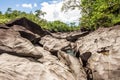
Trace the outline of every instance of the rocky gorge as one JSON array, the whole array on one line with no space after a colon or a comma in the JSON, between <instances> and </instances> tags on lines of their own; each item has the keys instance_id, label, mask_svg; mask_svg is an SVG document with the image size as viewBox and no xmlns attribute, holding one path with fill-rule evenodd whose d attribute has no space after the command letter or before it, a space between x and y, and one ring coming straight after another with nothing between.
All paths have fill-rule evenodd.
<instances>
[{"instance_id":1,"label":"rocky gorge","mask_svg":"<svg viewBox=\"0 0 120 80\"><path fill-rule=\"evenodd\" d=\"M60 32L56 33L52 33L48 31L43 29L39 26L33 22L23 17L9 22L3 25L1 23L0 28L0 80L119 80L120 78L120 63L119 65L120 59L120 25L117 25L113 27L107 28L99 28L98 30L91 32L86 31L86 32L77 31L71 32L60 33Z\"/></svg>"}]
</instances>

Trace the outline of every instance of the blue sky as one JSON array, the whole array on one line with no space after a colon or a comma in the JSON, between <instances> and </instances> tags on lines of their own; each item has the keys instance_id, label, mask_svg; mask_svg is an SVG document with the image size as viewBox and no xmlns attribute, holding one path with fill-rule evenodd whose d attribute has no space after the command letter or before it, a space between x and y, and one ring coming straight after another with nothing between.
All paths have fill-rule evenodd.
<instances>
[{"instance_id":1,"label":"blue sky","mask_svg":"<svg viewBox=\"0 0 120 80\"><path fill-rule=\"evenodd\" d=\"M0 0L0 11L4 12L8 9L6 8L10 8L8 7L12 8L14 11L14 9L28 12L33 11L34 11L41 8L41 3L46 2L50 3L51 2L54 0ZM27 8L20 6L24 4L33 4L31 5L37 4L37 6L32 8Z\"/></svg>"},{"instance_id":2,"label":"blue sky","mask_svg":"<svg viewBox=\"0 0 120 80\"><path fill-rule=\"evenodd\" d=\"M61 10L63 2L63 0L0 0L0 11L2 11L4 13L7 9L8 8L12 8L12 10L18 10L28 12L32 11L33 12L36 10L41 9L39 10L43 10L42 11L47 13L44 17L40 17L45 19L47 19L45 20L52 21L59 20L66 23L74 22L77 23L79 22L79 18L81 17L80 12L80 10L76 9L71 11L70 9L68 12L62 12Z\"/></svg>"}]
</instances>

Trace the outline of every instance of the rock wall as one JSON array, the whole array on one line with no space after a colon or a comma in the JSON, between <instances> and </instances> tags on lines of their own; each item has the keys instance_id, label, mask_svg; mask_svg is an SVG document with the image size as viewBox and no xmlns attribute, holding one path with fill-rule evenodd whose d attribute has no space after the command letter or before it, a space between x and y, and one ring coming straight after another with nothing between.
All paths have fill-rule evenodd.
<instances>
[{"instance_id":1,"label":"rock wall","mask_svg":"<svg viewBox=\"0 0 120 80\"><path fill-rule=\"evenodd\" d=\"M78 31L65 33L51 33L48 31L44 30L39 26L36 24L25 18L21 18L10 22L5 25L0 25L0 80L119 80L120 76L120 42L119 43L120 37L120 26L116 26L109 28L101 28L93 32L82 32Z\"/></svg>"},{"instance_id":2,"label":"rock wall","mask_svg":"<svg viewBox=\"0 0 120 80\"><path fill-rule=\"evenodd\" d=\"M34 23L30 21L25 18L21 18L14 21L10 22L5 25L0 25L0 80L82 80L87 80L87 77L83 67L82 66L82 62L78 59L75 57L68 54L65 54L65 52L60 51L63 48L69 45L70 43L70 42L64 39L65 40L59 40L55 38L51 37L51 35L49 32L42 29L37 25ZM67 62L65 64L62 60L62 59ZM38 31L39 29L39 33Z\"/></svg>"},{"instance_id":3,"label":"rock wall","mask_svg":"<svg viewBox=\"0 0 120 80\"><path fill-rule=\"evenodd\" d=\"M79 38L76 42L77 49L75 50L78 50L80 52L81 56L85 54L91 53L91 57L89 58L87 62L86 67L90 68L92 70L93 78L95 80L119 80L120 78L120 63L119 65L120 61L120 26L118 26L120 25L109 28L101 28L93 32L86 36L82 37Z\"/></svg>"}]
</instances>

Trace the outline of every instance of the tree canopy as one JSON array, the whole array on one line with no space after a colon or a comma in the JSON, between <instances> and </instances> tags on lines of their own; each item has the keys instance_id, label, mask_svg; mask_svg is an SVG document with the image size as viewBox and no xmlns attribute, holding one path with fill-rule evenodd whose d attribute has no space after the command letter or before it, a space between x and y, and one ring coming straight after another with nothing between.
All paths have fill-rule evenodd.
<instances>
[{"instance_id":1,"label":"tree canopy","mask_svg":"<svg viewBox=\"0 0 120 80\"><path fill-rule=\"evenodd\" d=\"M85 28L87 29L94 30L98 28L99 27L107 27L112 26L119 23L120 21L120 0L66 0L68 1L64 1L63 7L62 9L66 11L66 10L71 9L79 8L81 11L82 18L81 16L80 20L80 26Z\"/></svg>"},{"instance_id":2,"label":"tree canopy","mask_svg":"<svg viewBox=\"0 0 120 80\"><path fill-rule=\"evenodd\" d=\"M66 31L71 31L79 29L79 26L73 25L74 24L69 25L65 23L58 20L56 21L50 22L46 20L41 18L41 16L43 16L47 13L40 11L42 10L37 10L34 12L32 12L28 13L16 10L12 10L12 8L8 8L4 14L0 11L0 23L5 23L13 19L18 18L25 17L29 19L30 20L31 20L42 27L42 28L46 29L50 31L59 32L57 31L61 32Z\"/></svg>"}]
</instances>

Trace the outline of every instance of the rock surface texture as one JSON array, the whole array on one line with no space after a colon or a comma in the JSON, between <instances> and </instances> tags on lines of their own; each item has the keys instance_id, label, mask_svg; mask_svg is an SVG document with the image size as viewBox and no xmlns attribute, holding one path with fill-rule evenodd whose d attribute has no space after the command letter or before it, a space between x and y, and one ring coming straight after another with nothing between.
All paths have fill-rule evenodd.
<instances>
[{"instance_id":1,"label":"rock surface texture","mask_svg":"<svg viewBox=\"0 0 120 80\"><path fill-rule=\"evenodd\" d=\"M82 55L90 53L92 54L90 58L88 60L86 64L86 67L90 68L92 72L93 76L93 79L96 80L119 80L120 78L120 26L113 26L115 27L107 28L102 28L95 31L86 36L79 38L76 42L77 49L75 50L78 50L81 54Z\"/></svg>"},{"instance_id":2,"label":"rock surface texture","mask_svg":"<svg viewBox=\"0 0 120 80\"><path fill-rule=\"evenodd\" d=\"M0 80L119 80L120 78L120 30L120 26L117 26L109 28L102 28L90 33L88 32L82 32L78 31L66 33L51 33L47 31L42 29L41 27L36 24L25 18L21 18L10 22L5 25L0 25Z\"/></svg>"},{"instance_id":3,"label":"rock surface texture","mask_svg":"<svg viewBox=\"0 0 120 80\"><path fill-rule=\"evenodd\" d=\"M65 53L65 52L60 51L62 48L69 45L70 43L70 42L64 39L59 40L55 38L52 38L50 33L42 29L41 28L41 27L30 21L25 18L21 18L14 21L10 22L5 25L0 25L0 80L82 80L87 80L87 77L83 67L82 66L82 62L78 59L75 57ZM55 54L51 54L51 52L54 52L55 50ZM63 59L66 63L60 60L62 60ZM58 54L59 56L59 57L57 56ZM56 52L58 52L59 50L59 53Z\"/></svg>"}]
</instances>

